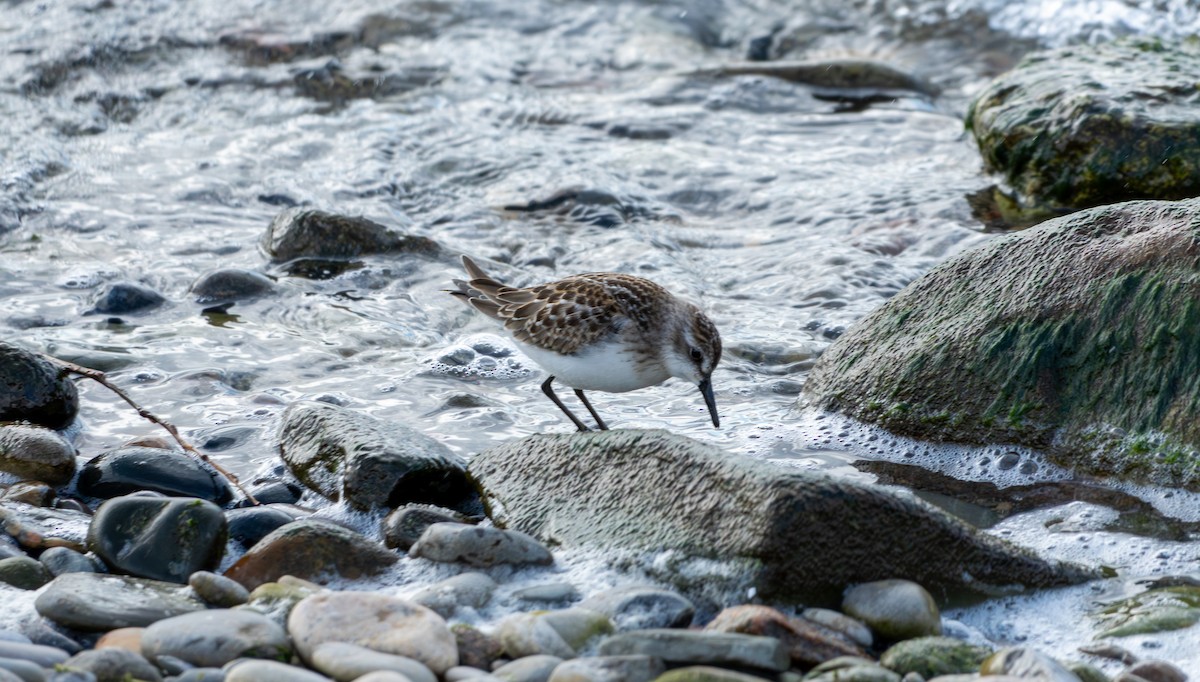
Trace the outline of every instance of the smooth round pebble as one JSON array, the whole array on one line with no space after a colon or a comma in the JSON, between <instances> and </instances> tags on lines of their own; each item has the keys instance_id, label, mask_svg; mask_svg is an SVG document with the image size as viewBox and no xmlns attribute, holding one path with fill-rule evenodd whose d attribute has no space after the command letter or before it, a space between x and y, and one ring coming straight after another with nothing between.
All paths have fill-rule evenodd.
<instances>
[{"instance_id":1,"label":"smooth round pebble","mask_svg":"<svg viewBox=\"0 0 1200 682\"><path fill-rule=\"evenodd\" d=\"M77 654L62 664L64 668L90 672L99 680L119 680L130 679L148 682L161 682L162 678L157 669L142 656L122 648L91 649Z\"/></svg>"},{"instance_id":2,"label":"smooth round pebble","mask_svg":"<svg viewBox=\"0 0 1200 682\"><path fill-rule=\"evenodd\" d=\"M52 575L56 577L65 573L95 573L97 569L96 563L88 556L64 547L53 547L44 551L39 558L40 562L47 568Z\"/></svg>"},{"instance_id":3,"label":"smooth round pebble","mask_svg":"<svg viewBox=\"0 0 1200 682\"><path fill-rule=\"evenodd\" d=\"M507 682L546 682L555 668L562 663L564 659L550 655L536 655L516 659L495 669L492 674L496 677Z\"/></svg>"},{"instance_id":4,"label":"smooth round pebble","mask_svg":"<svg viewBox=\"0 0 1200 682\"><path fill-rule=\"evenodd\" d=\"M556 582L540 584L518 589L512 592L512 596L517 599L530 602L543 603L571 602L579 599L580 594L573 584L564 582Z\"/></svg>"},{"instance_id":5,"label":"smooth round pebble","mask_svg":"<svg viewBox=\"0 0 1200 682\"><path fill-rule=\"evenodd\" d=\"M664 661L655 657L643 655L628 655L626 656L603 656L585 657L568 660L556 667L550 676L549 682L651 682L666 672Z\"/></svg>"},{"instance_id":6,"label":"smooth round pebble","mask_svg":"<svg viewBox=\"0 0 1200 682\"><path fill-rule=\"evenodd\" d=\"M437 678L430 669L419 661L407 657L379 652L359 645L342 642L325 642L317 646L313 653L311 663L314 668L340 682L349 682L373 671L389 671L401 674L410 682L437 682Z\"/></svg>"},{"instance_id":7,"label":"smooth round pebble","mask_svg":"<svg viewBox=\"0 0 1200 682\"><path fill-rule=\"evenodd\" d=\"M199 597L210 605L222 608L229 608L246 603L249 598L249 591L239 583L229 578L207 571L198 571L189 576L188 584Z\"/></svg>"},{"instance_id":8,"label":"smooth round pebble","mask_svg":"<svg viewBox=\"0 0 1200 682\"><path fill-rule=\"evenodd\" d=\"M27 660L0 658L0 672L9 677L0 678L0 680L5 680L12 679L18 682L25 682L42 680L46 679L45 674L41 666Z\"/></svg>"},{"instance_id":9,"label":"smooth round pebble","mask_svg":"<svg viewBox=\"0 0 1200 682\"><path fill-rule=\"evenodd\" d=\"M420 537L429 526L435 523L446 522L466 523L468 519L465 515L448 509L418 504L408 504L394 510L383 521L383 532L386 546L407 551Z\"/></svg>"},{"instance_id":10,"label":"smooth round pebble","mask_svg":"<svg viewBox=\"0 0 1200 682\"><path fill-rule=\"evenodd\" d=\"M224 670L217 668L193 668L171 678L171 682L225 682L226 677Z\"/></svg>"},{"instance_id":11,"label":"smooth round pebble","mask_svg":"<svg viewBox=\"0 0 1200 682\"><path fill-rule=\"evenodd\" d=\"M446 682L461 682L464 680L490 675L489 671L470 666L460 665L449 669L444 673L443 678Z\"/></svg>"},{"instance_id":12,"label":"smooth round pebble","mask_svg":"<svg viewBox=\"0 0 1200 682\"><path fill-rule=\"evenodd\" d=\"M347 591L322 593L305 598L293 608L288 618L288 630L300 655L311 663L317 646L326 642L347 642L361 645L380 652L410 657L424 664L438 675L459 662L455 639L444 620L431 610L407 600L377 593Z\"/></svg>"},{"instance_id":13,"label":"smooth round pebble","mask_svg":"<svg viewBox=\"0 0 1200 682\"><path fill-rule=\"evenodd\" d=\"M291 647L286 631L275 622L263 615L250 610L216 609L182 615L158 621L147 628L142 638L142 653L152 661L162 656L172 656L198 667L219 667L240 657L278 658L291 656Z\"/></svg>"},{"instance_id":14,"label":"smooth round pebble","mask_svg":"<svg viewBox=\"0 0 1200 682\"><path fill-rule=\"evenodd\" d=\"M411 595L410 600L429 608L445 618L449 617L463 605L478 609L489 602L497 586L496 582L486 574L475 572L467 572L430 585Z\"/></svg>"},{"instance_id":15,"label":"smooth round pebble","mask_svg":"<svg viewBox=\"0 0 1200 682\"><path fill-rule=\"evenodd\" d=\"M618 631L659 628L685 627L690 624L696 610L691 601L675 592L652 586L627 586L608 590L588 597L578 604L579 607L602 613L612 619Z\"/></svg>"},{"instance_id":16,"label":"smooth round pebble","mask_svg":"<svg viewBox=\"0 0 1200 682\"><path fill-rule=\"evenodd\" d=\"M444 522L430 525L409 550L409 555L439 562L462 563L475 567L489 567L503 564L510 565L548 565L553 563L553 557L548 549L531 536L517 531L455 523Z\"/></svg>"},{"instance_id":17,"label":"smooth round pebble","mask_svg":"<svg viewBox=\"0 0 1200 682\"><path fill-rule=\"evenodd\" d=\"M1125 670L1124 674L1138 677L1149 682L1186 682L1188 678L1187 674L1174 664L1160 660L1146 660L1134 664Z\"/></svg>"},{"instance_id":18,"label":"smooth round pebble","mask_svg":"<svg viewBox=\"0 0 1200 682\"><path fill-rule=\"evenodd\" d=\"M124 627L107 632L98 639L95 644L95 649L112 648L121 648L141 654L141 642L145 627Z\"/></svg>"},{"instance_id":19,"label":"smooth round pebble","mask_svg":"<svg viewBox=\"0 0 1200 682\"><path fill-rule=\"evenodd\" d=\"M917 637L941 635L940 613L931 595L919 584L908 580L892 579L865 583L850 587L844 593L842 607L843 612L862 621L886 639L898 641Z\"/></svg>"},{"instance_id":20,"label":"smooth round pebble","mask_svg":"<svg viewBox=\"0 0 1200 682\"><path fill-rule=\"evenodd\" d=\"M394 671L375 671L354 679L353 682L411 682L406 676Z\"/></svg>"},{"instance_id":21,"label":"smooth round pebble","mask_svg":"<svg viewBox=\"0 0 1200 682\"><path fill-rule=\"evenodd\" d=\"M314 672L301 668L273 661L259 660L238 660L225 667L225 682L332 682L329 678Z\"/></svg>"},{"instance_id":22,"label":"smooth round pebble","mask_svg":"<svg viewBox=\"0 0 1200 682\"><path fill-rule=\"evenodd\" d=\"M222 509L212 502L197 498L147 497L134 494L111 499L102 504L92 519L88 532L88 547L116 572L182 584L194 571L216 567L225 548L226 524Z\"/></svg>"},{"instance_id":23,"label":"smooth round pebble","mask_svg":"<svg viewBox=\"0 0 1200 682\"><path fill-rule=\"evenodd\" d=\"M16 556L0 559L0 583L4 583L14 587L26 590L35 590L50 582L54 577L42 563L35 559L25 556Z\"/></svg>"},{"instance_id":24,"label":"smooth round pebble","mask_svg":"<svg viewBox=\"0 0 1200 682\"><path fill-rule=\"evenodd\" d=\"M44 668L51 668L66 661L70 655L65 651L56 647L52 647L38 644L2 641L0 645L0 658L21 660L28 661Z\"/></svg>"}]
</instances>

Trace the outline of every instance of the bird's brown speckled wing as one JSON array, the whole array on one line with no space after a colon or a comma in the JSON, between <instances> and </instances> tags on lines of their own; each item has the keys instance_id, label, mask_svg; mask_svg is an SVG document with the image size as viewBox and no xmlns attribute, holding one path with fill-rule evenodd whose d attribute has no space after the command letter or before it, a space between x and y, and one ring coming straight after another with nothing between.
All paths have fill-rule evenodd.
<instances>
[{"instance_id":1,"label":"bird's brown speckled wing","mask_svg":"<svg viewBox=\"0 0 1200 682\"><path fill-rule=\"evenodd\" d=\"M630 324L647 327L661 311L656 302L672 299L661 286L642 278L614 273L592 273L568 277L558 281L522 289L508 287L487 276L475 263L464 257L463 261L470 281L454 280L458 290L449 292L464 299L485 314L504 322L505 326L519 341L541 348L570 355L584 347L619 332Z\"/></svg>"}]
</instances>

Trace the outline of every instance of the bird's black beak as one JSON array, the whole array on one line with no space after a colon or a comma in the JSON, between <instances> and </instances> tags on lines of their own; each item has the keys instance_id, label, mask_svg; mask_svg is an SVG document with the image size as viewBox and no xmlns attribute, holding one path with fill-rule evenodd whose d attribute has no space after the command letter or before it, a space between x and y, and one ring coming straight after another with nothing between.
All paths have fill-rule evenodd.
<instances>
[{"instance_id":1,"label":"bird's black beak","mask_svg":"<svg viewBox=\"0 0 1200 682\"><path fill-rule=\"evenodd\" d=\"M704 398L707 407L715 427L719 428L720 424L711 382L711 378L705 378L699 384L699 388Z\"/></svg>"}]
</instances>

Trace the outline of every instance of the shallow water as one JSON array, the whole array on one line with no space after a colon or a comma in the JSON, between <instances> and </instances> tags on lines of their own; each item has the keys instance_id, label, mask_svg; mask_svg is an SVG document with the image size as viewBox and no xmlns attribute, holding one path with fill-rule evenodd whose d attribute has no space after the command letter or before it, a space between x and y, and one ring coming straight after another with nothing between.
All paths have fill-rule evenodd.
<instances>
[{"instance_id":1,"label":"shallow water","mask_svg":"<svg viewBox=\"0 0 1200 682\"><path fill-rule=\"evenodd\" d=\"M782 3L764 0L687 3L614 2L308 3L256 0L202 3L87 1L0 5L0 188L0 319L7 340L108 370L112 379L231 470L248 476L274 461L274 419L294 399L320 397L422 430L466 456L515 437L569 426L539 391L540 372L519 356L464 348L512 349L494 327L441 292L458 270L453 258L373 257L360 268L323 281L293 277L269 264L257 245L271 218L291 202L372 218L489 262L494 274L519 286L582 271L615 270L648 276L705 307L721 329L727 353L714 378L723 427L713 431L695 388L675 381L636 393L594 396L596 407L615 426L668 428L745 454L840 475L867 477L848 465L856 456L911 461L968 480L1017 485L1023 473L971 465L973 454L882 444L796 412L794 402L814 359L841 331L935 264L988 239L964 198L991 185L960 118L970 96L1032 46L1101 40L1127 33L1185 36L1200 28L1200 12L1188 2L1072 2L1051 4L987 0ZM1091 541L1079 560L1114 562L1123 576L1112 583L991 602L950 614L996 642L1057 640L1065 652L1093 634L1083 617L1093 590L1112 591L1145 571L1195 572L1195 542L1180 543L1165 566L1150 561L1164 542L1112 534L1113 554ZM756 75L711 80L689 73L744 59L754 41L769 35L771 55L795 59L873 58L924 79L941 94L847 103L806 87ZM105 390L85 382L78 445L84 457L155 431ZM188 290L200 275L224 266L260 270L278 278L278 293L207 316ZM148 283L171 300L164 308L114 321L87 313L97 292L116 280ZM313 95L338 67L353 80L380 79L368 96L339 99ZM1015 517L995 529L1041 551L1057 552L1063 540ZM1164 515L1195 520L1194 497L1135 489ZM572 579L591 584L618 579L599 561L570 562ZM1167 644L1155 652L1200 673L1198 654ZM290 58L264 63L265 50L235 47L244 43L290 48ZM575 198L541 210L520 209L564 193ZM1042 463L1033 479L1069 477Z\"/></svg>"}]
</instances>

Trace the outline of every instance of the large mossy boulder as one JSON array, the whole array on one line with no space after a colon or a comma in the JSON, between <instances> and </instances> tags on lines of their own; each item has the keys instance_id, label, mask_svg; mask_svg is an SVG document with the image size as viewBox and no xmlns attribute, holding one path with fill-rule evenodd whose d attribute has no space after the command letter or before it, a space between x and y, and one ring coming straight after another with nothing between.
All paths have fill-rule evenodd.
<instances>
[{"instance_id":1,"label":"large mossy boulder","mask_svg":"<svg viewBox=\"0 0 1200 682\"><path fill-rule=\"evenodd\" d=\"M929 505L885 489L784 468L724 452L712 446L663 431L621 430L582 434L535 435L482 452L468 466L496 523L558 544L641 551L672 550L682 555L734 561L746 568L757 591L770 598L827 599L849 584L887 578L908 578L934 589L965 589L987 593L997 586L1048 586L1083 581L1092 575L1079 567L1045 561L975 529Z\"/></svg>"},{"instance_id":2,"label":"large mossy boulder","mask_svg":"<svg viewBox=\"0 0 1200 682\"><path fill-rule=\"evenodd\" d=\"M1012 70L996 79L974 99L967 116L967 126L973 131L988 169L1001 174L1029 208L1052 210L1082 208L1131 199L1180 199L1200 195L1200 107L1196 106L1200 68L1200 39L1172 44L1150 38L1131 38L1098 45L1075 45L1029 55Z\"/></svg>"},{"instance_id":3,"label":"large mossy boulder","mask_svg":"<svg viewBox=\"0 0 1200 682\"><path fill-rule=\"evenodd\" d=\"M940 442L1025 445L1046 452L1053 461L1091 473L1200 489L1200 295L1200 199L1177 202L1132 202L1092 209L1049 221L1034 229L997 239L946 262L919 278L840 337L819 359L806 383L804 401L817 408L840 412L904 436Z\"/></svg>"}]
</instances>

